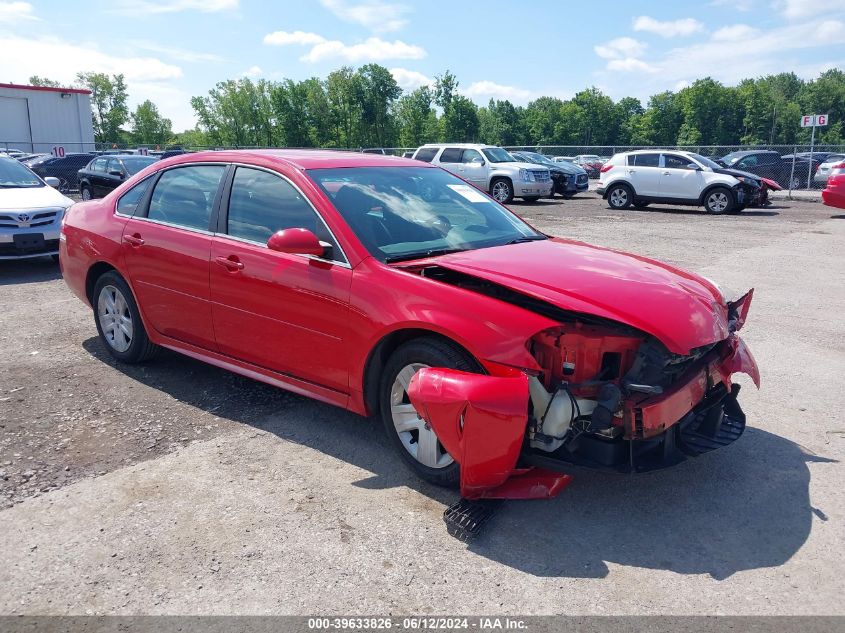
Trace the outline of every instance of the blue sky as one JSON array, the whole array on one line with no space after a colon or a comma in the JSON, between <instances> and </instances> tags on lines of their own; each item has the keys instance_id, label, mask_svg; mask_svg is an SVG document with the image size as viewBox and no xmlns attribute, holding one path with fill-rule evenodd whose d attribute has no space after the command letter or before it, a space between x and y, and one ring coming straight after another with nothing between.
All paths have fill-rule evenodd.
<instances>
[{"instance_id":1,"label":"blue sky","mask_svg":"<svg viewBox=\"0 0 845 633\"><path fill-rule=\"evenodd\" d=\"M667 2L660 0L571 2L560 0L347 0L308 0L272 2L253 0L0 0L0 82L24 83L32 73L70 83L78 71L124 72L133 105L149 97L180 131L195 124L189 97L205 93L219 80L244 76L268 79L322 77L340 66L376 62L391 69L403 89L414 89L448 68L460 79L460 90L481 105L493 97L524 104L542 94L566 98L593 84L616 99L629 95L643 99L660 90L677 89L705 75L733 85L743 78L790 70L808 79L831 67L845 68L845 0L708 0Z\"/></svg>"}]
</instances>

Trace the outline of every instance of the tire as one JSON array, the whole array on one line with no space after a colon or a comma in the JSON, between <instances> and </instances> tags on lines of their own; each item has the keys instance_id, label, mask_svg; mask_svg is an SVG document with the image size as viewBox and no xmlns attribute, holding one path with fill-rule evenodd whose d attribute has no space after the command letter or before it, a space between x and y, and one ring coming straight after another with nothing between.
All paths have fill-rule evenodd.
<instances>
[{"instance_id":1,"label":"tire","mask_svg":"<svg viewBox=\"0 0 845 633\"><path fill-rule=\"evenodd\" d=\"M494 178L490 186L490 195L501 204L508 204L512 202L514 197L513 185L508 178Z\"/></svg>"},{"instance_id":2,"label":"tire","mask_svg":"<svg viewBox=\"0 0 845 633\"><path fill-rule=\"evenodd\" d=\"M443 448L432 431L425 429L424 424L408 401L406 389L407 383L416 371L424 366L447 368L480 373L481 368L475 359L459 348L437 338L419 338L403 344L390 357L381 376L379 388L379 402L382 421L391 443L405 463L422 479L433 484L446 487L458 487L460 479L460 467ZM434 441L434 448L429 454L431 465L427 465L418 459L420 431L431 434L426 436L429 441ZM396 424L402 424L403 419L409 430L400 431ZM394 411L398 416L394 422Z\"/></svg>"},{"instance_id":3,"label":"tire","mask_svg":"<svg viewBox=\"0 0 845 633\"><path fill-rule=\"evenodd\" d=\"M731 214L739 214L749 205L745 204L738 204L736 205L735 205L731 212Z\"/></svg>"},{"instance_id":4,"label":"tire","mask_svg":"<svg viewBox=\"0 0 845 633\"><path fill-rule=\"evenodd\" d=\"M802 185L801 180L799 176L793 176L790 181L789 185L789 189L798 189L802 188Z\"/></svg>"},{"instance_id":5,"label":"tire","mask_svg":"<svg viewBox=\"0 0 845 633\"><path fill-rule=\"evenodd\" d=\"M102 342L111 355L120 362L131 364L142 362L152 358L160 348L150 341L142 322L138 308L130 288L123 278L116 271L109 271L98 277L93 294L93 305L96 326Z\"/></svg>"},{"instance_id":6,"label":"tire","mask_svg":"<svg viewBox=\"0 0 845 633\"><path fill-rule=\"evenodd\" d=\"M607 191L607 200L608 204L612 209L619 210L623 210L629 208L633 201L634 197L632 189L627 184L614 184L609 187Z\"/></svg>"},{"instance_id":7,"label":"tire","mask_svg":"<svg viewBox=\"0 0 845 633\"><path fill-rule=\"evenodd\" d=\"M540 196L530 196L528 197L523 197L524 202L529 203L535 203L540 200Z\"/></svg>"},{"instance_id":8,"label":"tire","mask_svg":"<svg viewBox=\"0 0 845 633\"><path fill-rule=\"evenodd\" d=\"M83 201L88 201L94 198L91 190L88 186L84 185L80 187L80 196Z\"/></svg>"},{"instance_id":9,"label":"tire","mask_svg":"<svg viewBox=\"0 0 845 633\"><path fill-rule=\"evenodd\" d=\"M725 187L715 187L707 192L704 198L704 206L708 213L718 215L730 213L736 205L733 192L729 189Z\"/></svg>"}]
</instances>

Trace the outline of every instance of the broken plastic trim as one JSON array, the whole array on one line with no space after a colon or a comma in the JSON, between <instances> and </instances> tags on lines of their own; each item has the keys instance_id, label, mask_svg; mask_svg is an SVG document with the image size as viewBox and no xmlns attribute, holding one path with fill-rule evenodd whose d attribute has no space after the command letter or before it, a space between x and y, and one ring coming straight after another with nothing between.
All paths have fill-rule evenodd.
<instances>
[{"instance_id":1,"label":"broken plastic trim","mask_svg":"<svg viewBox=\"0 0 845 633\"><path fill-rule=\"evenodd\" d=\"M460 465L460 488L462 497L469 499L493 498L532 499L553 497L571 482L570 476L541 469L520 469L516 467L526 432L529 394L527 376L516 370L509 376L488 376L440 368L423 368L418 371L410 383L407 394L419 414L434 431L445 448Z\"/></svg>"}]
</instances>

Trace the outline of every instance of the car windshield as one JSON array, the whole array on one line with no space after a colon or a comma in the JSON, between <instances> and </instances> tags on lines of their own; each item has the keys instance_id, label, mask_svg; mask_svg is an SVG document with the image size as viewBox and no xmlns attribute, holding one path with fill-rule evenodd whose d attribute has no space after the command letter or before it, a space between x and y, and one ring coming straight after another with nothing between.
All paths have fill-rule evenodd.
<instances>
[{"instance_id":1,"label":"car windshield","mask_svg":"<svg viewBox=\"0 0 845 633\"><path fill-rule=\"evenodd\" d=\"M509 211L478 190L444 170L424 167L355 167L351 168L313 169L306 172L325 193L369 252L380 261L389 262L417 259L441 254L548 238L534 230Z\"/></svg>"},{"instance_id":2,"label":"car windshield","mask_svg":"<svg viewBox=\"0 0 845 633\"><path fill-rule=\"evenodd\" d=\"M731 165L743 158L744 154L729 154L720 159L727 165Z\"/></svg>"},{"instance_id":3,"label":"car windshield","mask_svg":"<svg viewBox=\"0 0 845 633\"><path fill-rule=\"evenodd\" d=\"M705 166L711 169L721 169L721 166L717 163L710 159L695 153L690 153L689 156L696 161Z\"/></svg>"},{"instance_id":4,"label":"car windshield","mask_svg":"<svg viewBox=\"0 0 845 633\"><path fill-rule=\"evenodd\" d=\"M548 157L542 154L533 152L524 152L523 154L527 157L534 162L552 165L557 166L555 162Z\"/></svg>"},{"instance_id":5,"label":"car windshield","mask_svg":"<svg viewBox=\"0 0 845 633\"><path fill-rule=\"evenodd\" d=\"M501 148L486 148L481 150L491 163L495 163L516 162L515 158L508 152Z\"/></svg>"},{"instance_id":6,"label":"car windshield","mask_svg":"<svg viewBox=\"0 0 845 633\"><path fill-rule=\"evenodd\" d=\"M17 160L7 157L0 157L0 187L5 188L25 188L40 187L44 186L42 181L31 171Z\"/></svg>"},{"instance_id":7,"label":"car windshield","mask_svg":"<svg viewBox=\"0 0 845 633\"><path fill-rule=\"evenodd\" d=\"M121 160L129 174L133 175L137 173L150 165L157 162L158 158L152 157L136 156L138 157L132 157L122 158Z\"/></svg>"}]
</instances>

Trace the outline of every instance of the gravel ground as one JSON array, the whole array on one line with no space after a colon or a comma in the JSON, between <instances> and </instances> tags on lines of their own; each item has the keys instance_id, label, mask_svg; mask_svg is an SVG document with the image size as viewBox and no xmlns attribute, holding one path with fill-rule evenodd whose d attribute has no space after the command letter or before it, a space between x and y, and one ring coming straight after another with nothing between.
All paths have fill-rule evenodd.
<instances>
[{"instance_id":1,"label":"gravel ground","mask_svg":"<svg viewBox=\"0 0 845 633\"><path fill-rule=\"evenodd\" d=\"M3 526L0 557L0 613L57 614L111 613L250 614L315 613L844 614L843 493L845 336L845 285L842 280L845 214L811 202L779 201L772 208L716 218L690 209L613 212L591 193L572 200L512 206L543 231L652 256L701 272L728 287L757 289L744 335L760 363L764 386L758 393L746 379L741 399L751 427L738 443L671 470L634 478L582 473L560 497L550 502L509 502L482 537L468 547L447 536L440 516L455 494L418 482L393 455L377 423L252 381L166 351L143 367L116 366L99 342L90 311L69 293L52 261L0 262L0 503Z\"/></svg>"}]
</instances>

